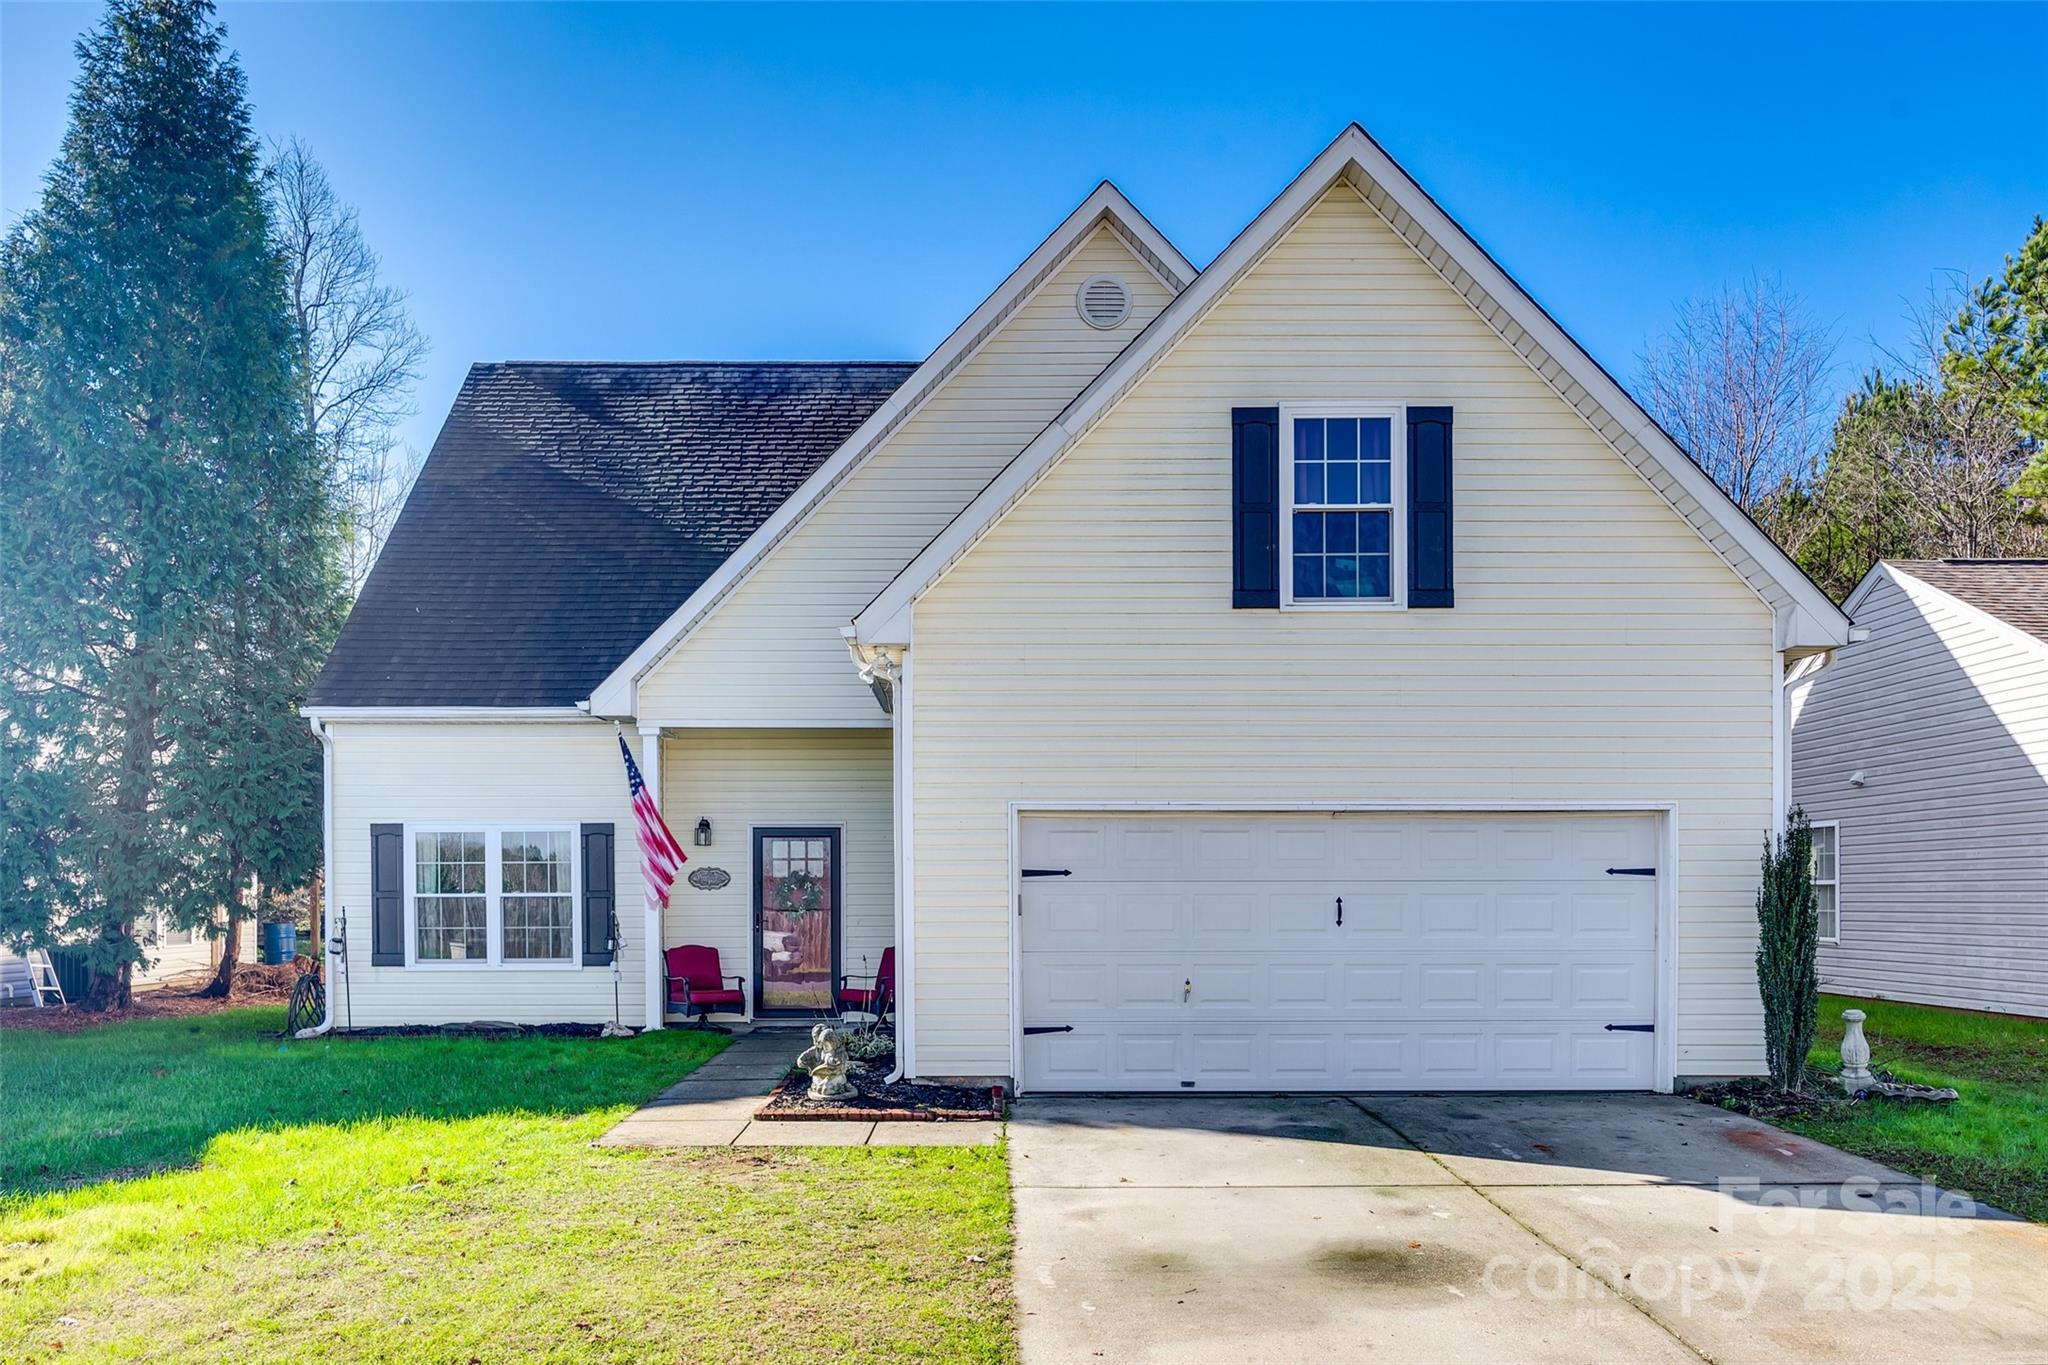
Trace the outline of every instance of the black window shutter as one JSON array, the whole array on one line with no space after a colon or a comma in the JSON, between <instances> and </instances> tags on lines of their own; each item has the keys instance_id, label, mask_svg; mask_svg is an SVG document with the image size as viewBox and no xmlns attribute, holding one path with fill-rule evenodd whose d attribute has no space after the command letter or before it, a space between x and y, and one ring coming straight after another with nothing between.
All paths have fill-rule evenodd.
<instances>
[{"instance_id":1,"label":"black window shutter","mask_svg":"<svg viewBox=\"0 0 2048 1365\"><path fill-rule=\"evenodd\" d=\"M586 966L610 965L613 955L610 947L615 901L614 828L612 823L588 823L580 826L583 863L582 903L581 907L583 936L582 964Z\"/></svg>"},{"instance_id":2,"label":"black window shutter","mask_svg":"<svg viewBox=\"0 0 2048 1365\"><path fill-rule=\"evenodd\" d=\"M401 824L373 824L371 828L372 878L371 884L372 936L372 966L403 966L405 962L404 935L403 830Z\"/></svg>"},{"instance_id":3,"label":"black window shutter","mask_svg":"<svg viewBox=\"0 0 2048 1365\"><path fill-rule=\"evenodd\" d=\"M1278 454L1279 420L1277 407L1232 409L1233 530L1233 608L1278 608L1280 595L1278 582L1279 464Z\"/></svg>"},{"instance_id":4,"label":"black window shutter","mask_svg":"<svg viewBox=\"0 0 2048 1365\"><path fill-rule=\"evenodd\" d=\"M1451 608L1454 604L1453 553L1453 410L1448 407L1411 407L1407 409L1409 530L1408 606L1412 608Z\"/></svg>"}]
</instances>

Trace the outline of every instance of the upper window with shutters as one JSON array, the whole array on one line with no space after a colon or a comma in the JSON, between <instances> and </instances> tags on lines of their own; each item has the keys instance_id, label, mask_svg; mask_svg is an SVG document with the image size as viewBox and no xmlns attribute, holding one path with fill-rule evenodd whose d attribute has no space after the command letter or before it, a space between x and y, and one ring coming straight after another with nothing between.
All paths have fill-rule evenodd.
<instances>
[{"instance_id":1,"label":"upper window with shutters","mask_svg":"<svg viewBox=\"0 0 2048 1365\"><path fill-rule=\"evenodd\" d=\"M1280 485L1285 504L1280 523L1279 556L1283 606L1302 608L1392 608L1406 605L1407 551L1407 462L1405 425L1399 408L1281 408Z\"/></svg>"}]
</instances>

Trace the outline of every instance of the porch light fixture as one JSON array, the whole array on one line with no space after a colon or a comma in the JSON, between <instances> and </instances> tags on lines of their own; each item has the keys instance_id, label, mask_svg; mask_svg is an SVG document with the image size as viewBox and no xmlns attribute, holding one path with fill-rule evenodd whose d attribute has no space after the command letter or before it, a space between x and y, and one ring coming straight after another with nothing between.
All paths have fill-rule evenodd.
<instances>
[{"instance_id":1,"label":"porch light fixture","mask_svg":"<svg viewBox=\"0 0 2048 1365\"><path fill-rule=\"evenodd\" d=\"M695 827L694 842L696 846L703 847L712 846L712 827L708 817L700 817Z\"/></svg>"}]
</instances>

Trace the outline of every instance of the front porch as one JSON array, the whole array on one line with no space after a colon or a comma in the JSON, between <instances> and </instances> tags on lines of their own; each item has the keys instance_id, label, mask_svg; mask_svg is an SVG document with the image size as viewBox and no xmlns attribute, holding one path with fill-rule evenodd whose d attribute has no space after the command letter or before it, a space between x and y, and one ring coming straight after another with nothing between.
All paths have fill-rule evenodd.
<instances>
[{"instance_id":1,"label":"front porch","mask_svg":"<svg viewBox=\"0 0 2048 1365\"><path fill-rule=\"evenodd\" d=\"M668 824L690 858L657 929L660 950L695 944L716 951L722 975L741 978L742 1001L711 1011L711 1022L807 1026L838 1012L841 980L870 987L895 936L892 730L885 726L801 730L669 728L643 734L643 753L658 746L659 758L642 762ZM686 1022L657 952L649 956L648 1010L671 1026ZM641 932L657 938L651 919Z\"/></svg>"}]
</instances>

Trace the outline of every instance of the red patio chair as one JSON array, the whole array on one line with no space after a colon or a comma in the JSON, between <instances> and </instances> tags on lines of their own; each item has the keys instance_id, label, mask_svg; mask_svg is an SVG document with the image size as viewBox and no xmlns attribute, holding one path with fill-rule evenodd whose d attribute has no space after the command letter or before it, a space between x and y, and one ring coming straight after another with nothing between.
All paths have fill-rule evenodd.
<instances>
[{"instance_id":1,"label":"red patio chair","mask_svg":"<svg viewBox=\"0 0 2048 1365\"><path fill-rule=\"evenodd\" d=\"M744 977L723 975L717 948L701 945L682 945L666 950L664 957L668 1009L689 1015L694 1010L697 1015L696 1027L710 1029L708 1014L714 1010L744 1012ZM726 985L727 980L735 984L730 989Z\"/></svg>"},{"instance_id":2,"label":"red patio chair","mask_svg":"<svg viewBox=\"0 0 2048 1365\"><path fill-rule=\"evenodd\" d=\"M877 973L871 977L842 976L837 996L841 1011L855 1011L872 1014L878 1020L887 1015L893 1007L895 996L895 975L894 946L884 950ZM855 979L870 981L872 987L864 989L850 987L849 982Z\"/></svg>"}]
</instances>

